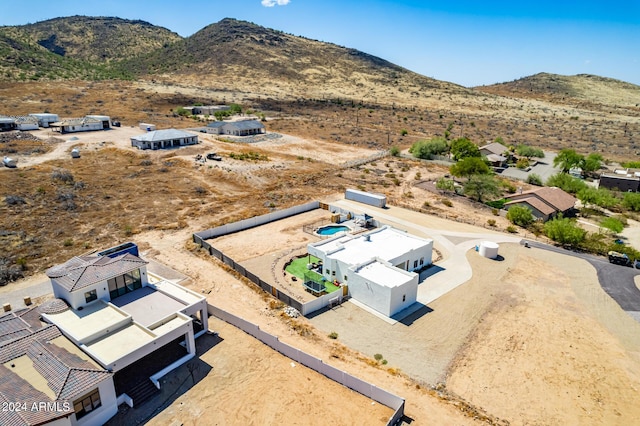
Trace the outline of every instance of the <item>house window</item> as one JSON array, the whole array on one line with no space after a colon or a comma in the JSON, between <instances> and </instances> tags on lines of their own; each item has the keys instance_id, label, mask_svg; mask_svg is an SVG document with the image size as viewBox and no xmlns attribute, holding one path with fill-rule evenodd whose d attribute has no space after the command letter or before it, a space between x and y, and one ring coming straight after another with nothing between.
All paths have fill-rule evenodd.
<instances>
[{"instance_id":1,"label":"house window","mask_svg":"<svg viewBox=\"0 0 640 426\"><path fill-rule=\"evenodd\" d=\"M76 416L77 421L80 419L101 406L100 394L98 389L95 390L74 402L74 409Z\"/></svg>"},{"instance_id":2,"label":"house window","mask_svg":"<svg viewBox=\"0 0 640 426\"><path fill-rule=\"evenodd\" d=\"M85 297L86 303L93 302L91 301L97 300L97 293L95 289L84 293Z\"/></svg>"},{"instance_id":3,"label":"house window","mask_svg":"<svg viewBox=\"0 0 640 426\"><path fill-rule=\"evenodd\" d=\"M332 273L332 276L334 276L336 275L336 271L332 271L331 275Z\"/></svg>"},{"instance_id":4,"label":"house window","mask_svg":"<svg viewBox=\"0 0 640 426\"><path fill-rule=\"evenodd\" d=\"M344 281L347 281L348 279L347 275L344 275Z\"/></svg>"},{"instance_id":5,"label":"house window","mask_svg":"<svg viewBox=\"0 0 640 426\"><path fill-rule=\"evenodd\" d=\"M117 297L136 290L142 287L141 282L140 274L140 270L136 269L125 274L114 278L109 279L108 282L110 297L112 300Z\"/></svg>"},{"instance_id":6,"label":"house window","mask_svg":"<svg viewBox=\"0 0 640 426\"><path fill-rule=\"evenodd\" d=\"M414 263L413 267L416 268L417 268L418 264L418 260L415 260Z\"/></svg>"},{"instance_id":7,"label":"house window","mask_svg":"<svg viewBox=\"0 0 640 426\"><path fill-rule=\"evenodd\" d=\"M422 265L424 264L424 257L421 257L420 260L419 264Z\"/></svg>"},{"instance_id":8,"label":"house window","mask_svg":"<svg viewBox=\"0 0 640 426\"><path fill-rule=\"evenodd\" d=\"M406 295L403 295L402 300L402 302L405 302L406 300Z\"/></svg>"},{"instance_id":9,"label":"house window","mask_svg":"<svg viewBox=\"0 0 640 426\"><path fill-rule=\"evenodd\" d=\"M325 274L329 274L330 272L330 270L329 269L325 269Z\"/></svg>"}]
</instances>

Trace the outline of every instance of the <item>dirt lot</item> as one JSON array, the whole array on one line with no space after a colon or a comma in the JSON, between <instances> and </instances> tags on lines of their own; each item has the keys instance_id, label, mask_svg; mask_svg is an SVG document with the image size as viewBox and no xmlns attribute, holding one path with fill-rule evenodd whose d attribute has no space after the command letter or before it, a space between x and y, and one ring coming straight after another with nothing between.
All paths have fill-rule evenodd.
<instances>
[{"instance_id":1,"label":"dirt lot","mask_svg":"<svg viewBox=\"0 0 640 426\"><path fill-rule=\"evenodd\" d=\"M138 409L124 410L120 415L109 422L110 426L135 424L147 420L149 425L221 425L234 424L253 425L276 424L311 425L340 424L385 425L393 413L391 409L373 401L356 392L352 391L272 350L268 347L240 330L213 317L210 321L210 327L219 333L219 338L204 335L198 342L198 361L182 367L162 379L162 394ZM155 415L152 408L162 403L160 411Z\"/></svg>"}]
</instances>

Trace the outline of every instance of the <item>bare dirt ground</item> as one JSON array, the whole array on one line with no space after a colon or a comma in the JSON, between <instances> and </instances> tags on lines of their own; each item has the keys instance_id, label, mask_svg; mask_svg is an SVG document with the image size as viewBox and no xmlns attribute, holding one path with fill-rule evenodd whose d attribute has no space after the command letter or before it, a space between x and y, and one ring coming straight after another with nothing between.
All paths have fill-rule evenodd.
<instances>
[{"instance_id":1,"label":"bare dirt ground","mask_svg":"<svg viewBox=\"0 0 640 426\"><path fill-rule=\"evenodd\" d=\"M215 425L240 424L247 425L286 424L311 425L340 424L385 425L393 413L391 409L373 401L297 363L273 350L240 330L213 317L208 324L219 333L219 338L204 335L198 342L198 360L190 366L186 365L162 379L162 394L138 409L125 410L109 422L111 426L136 424L141 421L151 425ZM148 412L161 401L162 408L158 413Z\"/></svg>"},{"instance_id":2,"label":"bare dirt ground","mask_svg":"<svg viewBox=\"0 0 640 426\"><path fill-rule=\"evenodd\" d=\"M278 140L249 145L227 142L203 135L201 145L177 150L138 152L130 148L127 131L142 133L134 125L141 121L157 124L159 128L187 128L203 124L171 114L174 108L199 102L218 103L217 93L178 89L161 94L159 86L142 87L128 82L80 83L7 84L0 92L6 106L17 115L47 109L68 117L107 113L127 126L112 132L76 133L83 155L79 162L71 160L68 152L75 142L60 142L47 162L33 159L34 164L2 172L0 195L21 197L25 203L0 203L0 255L15 263L24 261L27 276L76 255L131 239L139 244L144 254L191 277L190 287L207 295L209 302L257 324L280 339L407 399L406 414L418 424L476 424L483 423L542 424L633 424L640 416L637 406L640 370L639 325L612 301L595 282L595 271L586 263L560 255L516 247L501 247L504 262L488 262L468 253L474 272L472 280L429 305L434 311L419 317L400 334L381 327L366 346L359 346L353 319L319 315L313 321L285 317L280 304L233 274L190 242L193 231L338 193L351 186L387 194L390 204L426 212L445 229L470 233L469 225L444 219L450 218L482 226L477 232L505 231L507 220L463 198L435 192L425 185L448 172L445 167L392 157L349 169L339 167L346 159L363 157L397 143L403 149L419 138L441 135L452 123L452 134L466 135L479 143L502 135L509 144L529 140L540 146L606 152L614 158L628 158L633 150L623 137L623 118L572 111L540 102L505 100L480 108L465 99L454 106L446 96L427 110L419 106L353 105L305 100L290 102L269 100L251 101L275 119L267 121L269 131L295 134L290 146ZM201 404L198 392L185 392L188 408L206 420L221 416L233 423L240 406L228 411L207 410L218 381L215 365L230 361L213 361L214 375L196 384L209 401ZM226 156L220 164L194 164L193 156L214 150ZM250 151L268 156L269 160L250 162L231 159L228 154ZM52 173L62 167L75 177L70 183L52 179ZM160 418L184 421L177 405ZM390 362L385 367L370 357L377 351ZM402 341L395 347L381 340L397 334ZM11 283L1 291L23 288L29 281ZM256 251L268 253L268 237ZM337 341L327 338L329 330L340 333ZM307 398L289 403L304 408ZM409 136L400 137L400 128L408 128ZM411 361L412 338L418 343ZM275 413L279 410L265 405L266 412ZM569 116L580 115L578 123Z\"/></svg>"}]
</instances>

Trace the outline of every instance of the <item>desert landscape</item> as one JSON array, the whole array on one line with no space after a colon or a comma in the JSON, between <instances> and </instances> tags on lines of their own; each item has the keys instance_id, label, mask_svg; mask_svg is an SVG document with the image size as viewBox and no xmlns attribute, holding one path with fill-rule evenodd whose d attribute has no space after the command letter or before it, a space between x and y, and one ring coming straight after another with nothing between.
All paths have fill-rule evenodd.
<instances>
[{"instance_id":1,"label":"desert landscape","mask_svg":"<svg viewBox=\"0 0 640 426\"><path fill-rule=\"evenodd\" d=\"M308 76L328 58L336 59L332 79L299 81L300 69L258 67L251 58L230 55L217 76L205 73L212 53L198 51L189 72L171 61L190 45L174 44L165 50L168 69L130 79L5 81L0 84L3 114L20 115L47 110L66 117L105 113L123 124L106 131L61 134L45 129L0 134L0 152L18 159L18 168L0 168L0 265L17 275L0 289L1 301L18 300L31 291L35 302L47 300L45 269L71 258L131 240L139 245L142 256L176 271L185 286L206 296L208 303L253 323L285 342L406 400L404 424L593 424L630 425L640 418L640 324L602 289L596 267L568 251L560 253L518 243L521 238L547 244L552 241L525 228L510 229L512 223L485 204L435 188L435 181L451 172L447 163L414 159L406 151L415 141L440 136L467 137L479 145L501 138L509 145L524 143L554 151L569 147L583 153L599 152L612 164L637 157L640 116L636 95L640 88L590 76L561 77L542 74L511 83L470 89L367 62L365 57L345 54L336 46L277 33L291 51L310 56ZM453 259L471 268L473 276L403 321L387 322L349 301L311 317L290 317L283 304L193 244L192 233L307 202L342 203L347 187L386 195L388 210L363 209L387 224L435 241L435 266ZM180 367L163 378L161 394L140 407L121 410L108 424L380 424L386 424L393 411L296 363L221 320L212 317L209 328L218 334L199 339L197 363ZM302 231L303 225L330 220L327 211L319 210L208 241L283 290L301 291L280 269L285 261L319 238ZM241 139L199 132L210 119L176 113L182 106L239 103L244 113L233 119L260 118L272 137L245 144ZM191 131L199 137L198 145L164 150L137 150L129 139L142 133L140 122ZM273 36L267 29L232 20L221 24L242 43L252 37L268 39ZM500 261L483 258L465 245L483 237L500 239ZM217 40L226 53L234 47L218 39L225 31L212 26L191 41ZM637 217L631 215L621 237L640 248ZM195 161L196 156L217 152L223 161ZM279 47L262 53L278 59L285 53ZM149 69L158 64L157 52L144 60ZM81 152L80 158L70 158L74 147ZM513 182L525 191L532 185ZM428 277L419 286L430 286Z\"/></svg>"}]
</instances>

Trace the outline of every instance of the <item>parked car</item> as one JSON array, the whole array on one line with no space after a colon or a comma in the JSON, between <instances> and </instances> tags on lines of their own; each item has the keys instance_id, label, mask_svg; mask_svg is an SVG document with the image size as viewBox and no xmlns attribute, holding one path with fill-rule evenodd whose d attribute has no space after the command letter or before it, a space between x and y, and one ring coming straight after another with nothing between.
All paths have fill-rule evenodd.
<instances>
[{"instance_id":1,"label":"parked car","mask_svg":"<svg viewBox=\"0 0 640 426\"><path fill-rule=\"evenodd\" d=\"M222 157L220 156L216 153L208 153L206 156L207 159L210 160L218 161L222 161Z\"/></svg>"}]
</instances>

